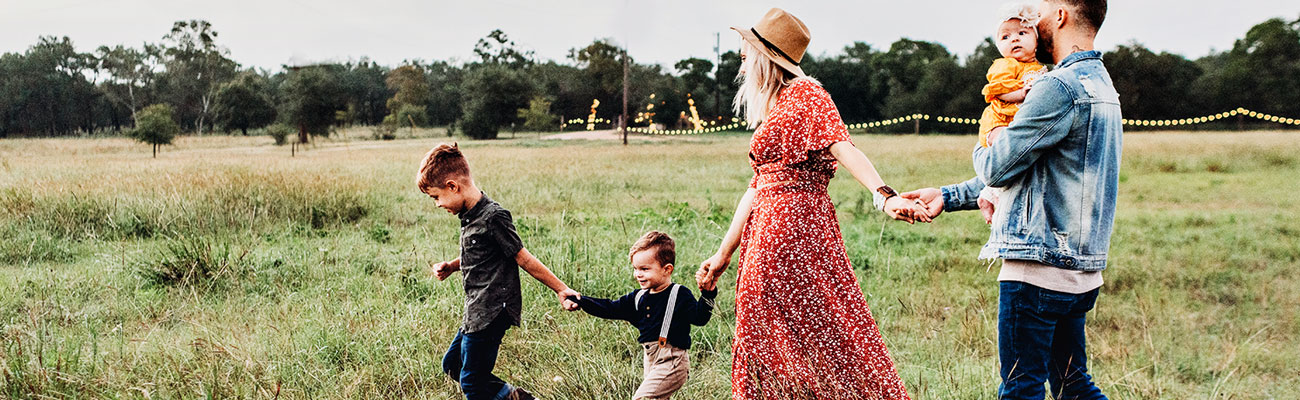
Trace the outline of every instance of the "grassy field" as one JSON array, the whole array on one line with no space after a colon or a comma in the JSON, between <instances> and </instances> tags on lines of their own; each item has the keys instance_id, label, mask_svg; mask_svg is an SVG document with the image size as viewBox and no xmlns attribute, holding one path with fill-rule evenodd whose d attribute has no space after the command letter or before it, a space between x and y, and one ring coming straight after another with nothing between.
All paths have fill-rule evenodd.
<instances>
[{"instance_id":1,"label":"grassy field","mask_svg":"<svg viewBox=\"0 0 1300 400\"><path fill-rule=\"evenodd\" d=\"M429 264L457 256L458 223L415 190L412 178L419 159L438 139L326 142L293 157L264 137L184 137L151 160L147 147L122 139L0 140L0 375L0 398L457 398L454 384L440 374L440 356L459 325L463 301L459 275L440 283L428 273ZM1294 200L1300 168L1300 138L1296 132L1170 133L1127 134L1118 215L1106 285L1088 326L1094 375L1107 394L1116 399L1300 399L1300 316L1300 203ZM678 282L691 284L694 267L714 250L747 180L746 137L728 136L633 143L536 141L462 142L482 188L515 213L518 229L528 248L575 289L592 296L613 297L635 288L625 258L627 246L646 229L666 230L679 240ZM850 257L909 391L918 399L996 398L996 269L974 258L988 231L977 212L945 214L930 226L893 223L871 210L869 193L843 174L831 184ZM561 310L548 290L525 276L525 323L507 335L497 373L547 399L626 399L638 383L641 361L633 327ZM898 189L948 184L970 177L969 136L859 136L854 139ZM691 377L681 399L729 399L729 341L734 322L734 272L727 273L713 322L695 330Z\"/></svg>"}]
</instances>

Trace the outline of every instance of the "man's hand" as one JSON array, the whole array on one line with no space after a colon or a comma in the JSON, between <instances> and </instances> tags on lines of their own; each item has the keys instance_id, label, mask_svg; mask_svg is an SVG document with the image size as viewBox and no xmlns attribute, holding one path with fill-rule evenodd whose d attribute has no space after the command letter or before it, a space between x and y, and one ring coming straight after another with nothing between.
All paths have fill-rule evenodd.
<instances>
[{"instance_id":1,"label":"man's hand","mask_svg":"<svg viewBox=\"0 0 1300 400\"><path fill-rule=\"evenodd\" d=\"M884 212L893 219L903 221L912 224L916 221L927 222L931 222L932 218L929 217L927 209L923 206L919 205L914 201L898 196L893 196L886 200L884 206Z\"/></svg>"},{"instance_id":2,"label":"man's hand","mask_svg":"<svg viewBox=\"0 0 1300 400\"><path fill-rule=\"evenodd\" d=\"M941 190L935 188L926 188L902 193L899 196L906 199L919 201L925 207L927 216L932 220L936 218L943 212L944 202Z\"/></svg>"},{"instance_id":3,"label":"man's hand","mask_svg":"<svg viewBox=\"0 0 1300 400\"><path fill-rule=\"evenodd\" d=\"M986 187L981 191L977 202L980 210L987 224L991 224L995 210L995 206L998 200L997 196L991 188Z\"/></svg>"},{"instance_id":4,"label":"man's hand","mask_svg":"<svg viewBox=\"0 0 1300 400\"><path fill-rule=\"evenodd\" d=\"M698 287L702 290L716 290L717 278L726 270L731 258L720 253L716 253L708 259L702 263L699 269L695 274Z\"/></svg>"},{"instance_id":5,"label":"man's hand","mask_svg":"<svg viewBox=\"0 0 1300 400\"><path fill-rule=\"evenodd\" d=\"M450 261L440 262L433 265L432 268L436 276L440 281L445 279L454 272L459 270L458 266L454 262Z\"/></svg>"},{"instance_id":6,"label":"man's hand","mask_svg":"<svg viewBox=\"0 0 1300 400\"><path fill-rule=\"evenodd\" d=\"M578 303L568 298L571 296L579 299L581 298L581 294L569 288L567 288L556 293L560 301L562 308L568 311L574 311L579 309Z\"/></svg>"}]
</instances>

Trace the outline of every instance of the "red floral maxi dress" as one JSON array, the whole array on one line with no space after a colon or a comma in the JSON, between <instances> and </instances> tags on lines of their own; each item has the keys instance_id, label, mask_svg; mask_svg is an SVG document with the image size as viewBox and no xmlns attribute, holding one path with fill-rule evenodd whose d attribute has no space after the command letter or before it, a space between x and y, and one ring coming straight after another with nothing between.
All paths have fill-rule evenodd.
<instances>
[{"instance_id":1,"label":"red floral maxi dress","mask_svg":"<svg viewBox=\"0 0 1300 400\"><path fill-rule=\"evenodd\" d=\"M798 79L779 94L778 101L751 140L750 156L755 175L749 187L758 189L752 203L752 212L742 236L736 304L736 327L733 345L732 390L734 399L908 399L907 395L849 263L833 205L826 188L837 167L828 146L851 139L829 94L811 79Z\"/></svg>"}]
</instances>

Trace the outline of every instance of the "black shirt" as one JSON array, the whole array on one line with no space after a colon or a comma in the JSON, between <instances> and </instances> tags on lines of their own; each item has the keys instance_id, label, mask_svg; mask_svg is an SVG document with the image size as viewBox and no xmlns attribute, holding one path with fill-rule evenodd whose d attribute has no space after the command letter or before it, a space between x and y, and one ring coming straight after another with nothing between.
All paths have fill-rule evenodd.
<instances>
[{"instance_id":1,"label":"black shirt","mask_svg":"<svg viewBox=\"0 0 1300 400\"><path fill-rule=\"evenodd\" d=\"M473 207L458 214L461 224L461 244L460 269L464 277L463 283L466 296L463 332L470 333L485 329L500 313L505 312L510 318L512 325L518 326L521 320L522 301L518 266L514 257L524 247L513 225L511 213L485 195Z\"/></svg>"},{"instance_id":2,"label":"black shirt","mask_svg":"<svg viewBox=\"0 0 1300 400\"><path fill-rule=\"evenodd\" d=\"M654 342L658 340L671 291L670 287L658 293L647 292L642 296L639 307L636 306L636 295L640 290L634 291L616 300L611 300L582 296L578 302L582 309L589 314L600 318L629 321L639 330L638 342L643 343ZM684 287L679 290L667 340L671 345L684 349L689 349L691 345L690 331L691 325L704 326L710 319L717 291L701 291L702 298L698 301L693 297L690 290Z\"/></svg>"}]
</instances>

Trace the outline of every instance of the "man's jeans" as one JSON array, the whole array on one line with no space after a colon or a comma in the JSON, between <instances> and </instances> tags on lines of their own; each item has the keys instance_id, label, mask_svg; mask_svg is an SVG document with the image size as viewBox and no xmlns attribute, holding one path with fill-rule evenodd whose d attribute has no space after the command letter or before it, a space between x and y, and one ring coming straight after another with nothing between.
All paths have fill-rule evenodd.
<instances>
[{"instance_id":1,"label":"man's jeans","mask_svg":"<svg viewBox=\"0 0 1300 400\"><path fill-rule=\"evenodd\" d=\"M1078 295L1044 289L1024 282L1005 281L1000 283L998 326L1002 384L998 398L1011 400L1020 399L1043 400L1045 396L1044 381L1050 383L1053 398L1060 400L1078 400L1106 399L1087 373L1085 330L1085 314L1094 307L1099 288Z\"/></svg>"},{"instance_id":2,"label":"man's jeans","mask_svg":"<svg viewBox=\"0 0 1300 400\"><path fill-rule=\"evenodd\" d=\"M470 333L458 332L442 361L443 369L452 379L459 382L463 393L468 400L497 400L505 398L514 389L492 373L504 334L510 327L510 319L503 311L488 327L480 331Z\"/></svg>"}]
</instances>

